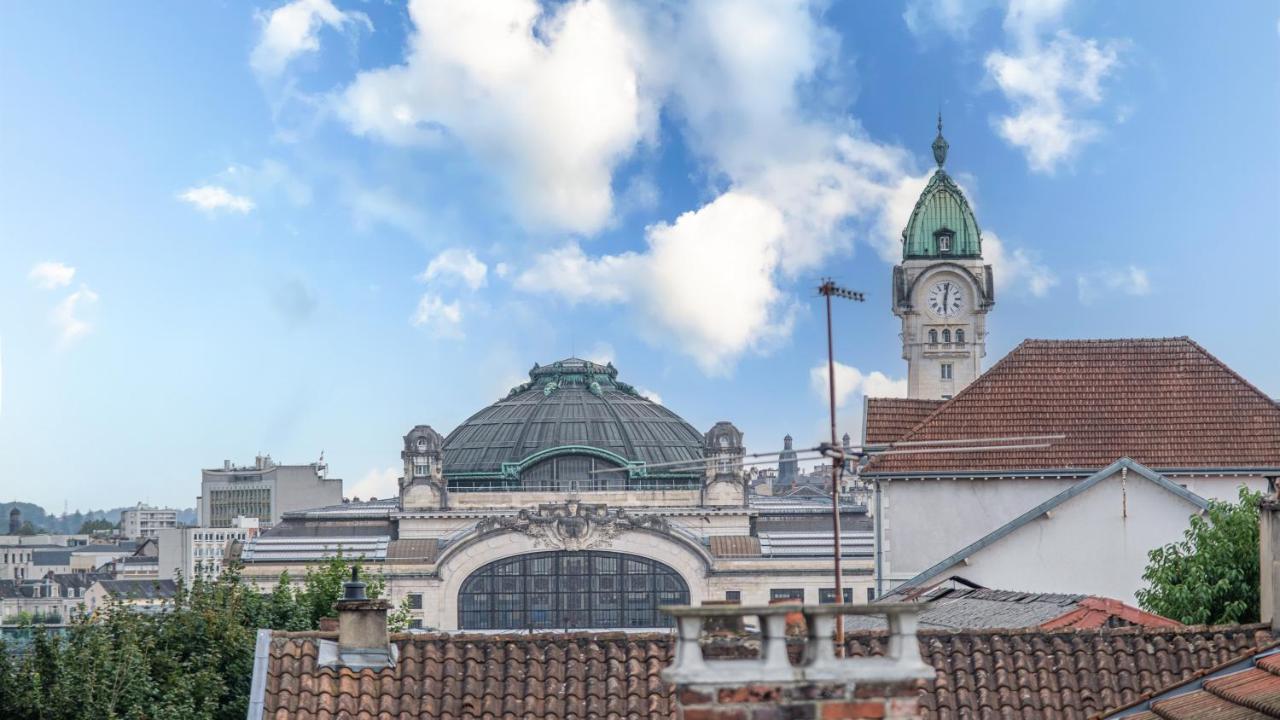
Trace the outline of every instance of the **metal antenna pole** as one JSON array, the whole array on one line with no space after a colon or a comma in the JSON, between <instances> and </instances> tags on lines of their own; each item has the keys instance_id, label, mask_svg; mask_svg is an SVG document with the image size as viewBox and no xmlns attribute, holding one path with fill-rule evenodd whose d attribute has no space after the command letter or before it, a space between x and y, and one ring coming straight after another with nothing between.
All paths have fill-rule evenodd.
<instances>
[{"instance_id":1,"label":"metal antenna pole","mask_svg":"<svg viewBox=\"0 0 1280 720\"><path fill-rule=\"evenodd\" d=\"M829 404L832 456L832 514L833 536L833 561L835 577L834 602L838 604L844 603L842 571L840 500L840 475L841 465L844 461L843 452L836 454L833 449L838 448L834 364L831 296L835 295L857 301L863 301L863 294L846 290L835 285L831 280L827 278L818 289L825 298L827 327ZM843 616L837 612L835 620L836 657L844 657L844 646Z\"/></svg>"}]
</instances>

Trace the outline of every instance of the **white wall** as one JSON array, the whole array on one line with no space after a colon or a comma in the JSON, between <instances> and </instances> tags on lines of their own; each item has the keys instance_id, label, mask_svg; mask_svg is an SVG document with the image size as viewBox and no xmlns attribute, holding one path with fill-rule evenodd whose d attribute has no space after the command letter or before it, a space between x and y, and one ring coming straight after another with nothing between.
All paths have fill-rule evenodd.
<instances>
[{"instance_id":1,"label":"white wall","mask_svg":"<svg viewBox=\"0 0 1280 720\"><path fill-rule=\"evenodd\" d=\"M940 573L938 577L957 574L988 587L1035 592L1082 593L1114 598L1136 605L1135 592L1143 586L1141 578L1150 549L1179 540L1197 506L1131 472L1122 484L1119 472L1055 508L1049 516L1034 520L970 557L967 562Z\"/></svg>"},{"instance_id":2,"label":"white wall","mask_svg":"<svg viewBox=\"0 0 1280 720\"><path fill-rule=\"evenodd\" d=\"M935 564L957 550L978 539L1077 482L1077 480L1040 479L989 479L985 480L899 480L882 482L882 510L877 522L883 522L884 542L883 561L885 575L891 579L905 580Z\"/></svg>"}]
</instances>

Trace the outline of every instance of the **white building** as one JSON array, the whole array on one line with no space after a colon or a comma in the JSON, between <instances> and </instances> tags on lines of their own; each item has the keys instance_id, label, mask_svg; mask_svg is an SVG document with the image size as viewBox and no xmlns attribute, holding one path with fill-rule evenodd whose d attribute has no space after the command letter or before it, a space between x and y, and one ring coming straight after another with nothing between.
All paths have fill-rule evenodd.
<instances>
[{"instance_id":1,"label":"white building","mask_svg":"<svg viewBox=\"0 0 1280 720\"><path fill-rule=\"evenodd\" d=\"M197 500L200 527L231 527L233 518L240 516L256 518L264 525L276 523L287 512L342 502L342 479L326 477L327 467L323 462L300 465L277 465L268 454L256 457L253 466L234 466L228 459L221 468L202 470L201 493Z\"/></svg>"},{"instance_id":2,"label":"white building","mask_svg":"<svg viewBox=\"0 0 1280 720\"><path fill-rule=\"evenodd\" d=\"M956 397L944 402L868 398L864 435L870 444L961 441L986 438L1052 437L1044 447L999 451L899 454L873 459L862 476L875 483L880 592L899 586L921 587L956 574L983 585L1038 592L1087 592L1132 602L1151 549L1180 539L1191 515L1201 511L1208 499L1235 500L1241 485L1263 491L1280 473L1280 406L1189 339L1025 341Z\"/></svg>"},{"instance_id":3,"label":"white building","mask_svg":"<svg viewBox=\"0 0 1280 720\"><path fill-rule=\"evenodd\" d=\"M173 509L163 508L158 508L138 503L135 507L126 509L121 512L121 530L124 536L130 538L153 538L158 537L159 530L176 527L178 511Z\"/></svg>"},{"instance_id":4,"label":"white building","mask_svg":"<svg viewBox=\"0 0 1280 720\"><path fill-rule=\"evenodd\" d=\"M159 538L159 578L164 579L182 578L189 585L198 574L205 579L215 578L224 570L230 544L234 542L244 542L256 535L259 528L258 518L237 517L233 519L231 527L221 528L204 527L174 528L162 531Z\"/></svg>"},{"instance_id":5,"label":"white building","mask_svg":"<svg viewBox=\"0 0 1280 720\"><path fill-rule=\"evenodd\" d=\"M647 400L619 378L615 367L570 358L530 370L530 379L441 438L428 426L417 426L402 439L404 475L399 498L334 506L289 514L280 524L244 545L244 577L269 587L284 569L299 578L308 566L341 551L346 557L361 557L388 580L393 602L408 597L419 625L442 629L635 628L667 624L658 606L720 599L760 605L781 599L802 599L812 603L835 601L830 501L749 497L742 467L743 435L727 421L702 434L665 406ZM863 510L842 512L845 598L866 601L871 584L871 523Z\"/></svg>"}]
</instances>

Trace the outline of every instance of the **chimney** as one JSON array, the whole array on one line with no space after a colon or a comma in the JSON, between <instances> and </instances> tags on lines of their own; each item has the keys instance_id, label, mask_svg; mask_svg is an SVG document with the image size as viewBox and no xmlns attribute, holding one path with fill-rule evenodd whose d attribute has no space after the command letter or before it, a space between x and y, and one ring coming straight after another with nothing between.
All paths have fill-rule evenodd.
<instances>
[{"instance_id":1,"label":"chimney","mask_svg":"<svg viewBox=\"0 0 1280 720\"><path fill-rule=\"evenodd\" d=\"M345 583L343 596L336 605L338 613L338 637L335 664L355 669L393 667L396 659L396 648L390 643L387 625L387 616L390 605L385 599L372 600L366 597L366 584L358 579L358 568L352 567L352 579Z\"/></svg>"},{"instance_id":2,"label":"chimney","mask_svg":"<svg viewBox=\"0 0 1280 720\"><path fill-rule=\"evenodd\" d=\"M663 608L678 620L675 660L663 673L664 679L675 685L679 717L724 720L750 718L880 718L887 720L912 720L921 716L920 697L935 670L922 660L915 631L920 606L912 603L868 605L837 604L813 606L782 605L746 607L726 606L680 607ZM706 657L699 639L706 620L741 620L742 616L756 616L761 630L759 658L744 659L730 647L722 654L740 659L713 659ZM889 630L882 657L836 657L834 638L835 615L886 615ZM788 613L803 614L808 635L799 654L800 664L793 664L786 631Z\"/></svg>"},{"instance_id":3,"label":"chimney","mask_svg":"<svg viewBox=\"0 0 1280 720\"><path fill-rule=\"evenodd\" d=\"M1261 500L1259 506L1259 523L1260 621L1270 624L1273 632L1280 628L1280 615L1277 611L1280 604L1280 499L1274 491Z\"/></svg>"}]
</instances>

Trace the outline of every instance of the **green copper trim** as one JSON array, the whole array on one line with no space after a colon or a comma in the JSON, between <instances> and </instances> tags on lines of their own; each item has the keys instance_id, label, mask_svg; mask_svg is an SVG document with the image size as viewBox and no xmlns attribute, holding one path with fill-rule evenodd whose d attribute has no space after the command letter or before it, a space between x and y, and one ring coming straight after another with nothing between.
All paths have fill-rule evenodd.
<instances>
[{"instance_id":1,"label":"green copper trim","mask_svg":"<svg viewBox=\"0 0 1280 720\"><path fill-rule=\"evenodd\" d=\"M526 468L545 459L562 455L590 455L607 461L627 469L628 478L642 478L648 476L644 461L630 461L625 458L610 451L593 446L575 445L564 445L541 450L526 457L515 463L502 463L501 477L509 479L517 479Z\"/></svg>"}]
</instances>

